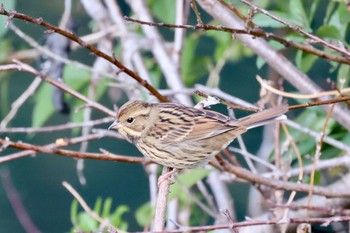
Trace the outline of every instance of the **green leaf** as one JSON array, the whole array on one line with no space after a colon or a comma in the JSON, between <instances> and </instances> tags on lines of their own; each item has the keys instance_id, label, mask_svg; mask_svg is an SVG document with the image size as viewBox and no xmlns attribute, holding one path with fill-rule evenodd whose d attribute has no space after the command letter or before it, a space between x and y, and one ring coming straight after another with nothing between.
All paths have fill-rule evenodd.
<instances>
[{"instance_id":1,"label":"green leaf","mask_svg":"<svg viewBox=\"0 0 350 233\"><path fill-rule=\"evenodd\" d=\"M193 33L187 37L184 43L184 45L182 51L181 64L182 70L181 68L183 78L188 77L192 70L192 64L195 56L195 52L197 48L199 40L197 35Z\"/></svg>"},{"instance_id":2,"label":"green leaf","mask_svg":"<svg viewBox=\"0 0 350 233\"><path fill-rule=\"evenodd\" d=\"M310 11L308 15L309 16L308 19L309 22L313 22L312 21L316 12L317 8L319 4L319 0L313 0L312 3L311 8L310 6Z\"/></svg>"},{"instance_id":3,"label":"green leaf","mask_svg":"<svg viewBox=\"0 0 350 233\"><path fill-rule=\"evenodd\" d=\"M336 27L332 25L323 25L316 31L316 35L323 38L330 38L337 39L342 41L343 39L340 32L337 27Z\"/></svg>"},{"instance_id":4,"label":"green leaf","mask_svg":"<svg viewBox=\"0 0 350 233\"><path fill-rule=\"evenodd\" d=\"M348 18L344 20L344 14L347 14L347 17L349 18L348 12L345 6L345 4L338 4L336 9L332 14L331 16L328 24L333 26L337 28L342 39L341 40L344 44L345 42L345 38L347 34L348 23L350 22ZM346 11L347 13L343 12Z\"/></svg>"},{"instance_id":5,"label":"green leaf","mask_svg":"<svg viewBox=\"0 0 350 233\"><path fill-rule=\"evenodd\" d=\"M324 25L329 24L330 19L332 14L333 13L335 8L337 4L335 1L330 1L328 4L326 11L325 18L324 16L324 21L323 23Z\"/></svg>"},{"instance_id":6,"label":"green leaf","mask_svg":"<svg viewBox=\"0 0 350 233\"><path fill-rule=\"evenodd\" d=\"M97 231L98 229L98 222L87 214L88 213L82 212L84 213L79 214L79 223L78 227L80 230L87 231Z\"/></svg>"},{"instance_id":7,"label":"green leaf","mask_svg":"<svg viewBox=\"0 0 350 233\"><path fill-rule=\"evenodd\" d=\"M198 182L200 180L201 180L207 176L211 171L210 169L193 169L195 170L190 170L180 174L177 179L177 182L170 187L170 189L169 200L170 200L176 197L185 198L189 197L188 196L184 191L184 187L185 189L187 188L188 189Z\"/></svg>"},{"instance_id":8,"label":"green leaf","mask_svg":"<svg viewBox=\"0 0 350 233\"><path fill-rule=\"evenodd\" d=\"M304 29L302 30L311 31L311 29L309 23L308 18L305 11L303 4L301 0L291 0L293 1L289 1L289 9L293 9L290 12L290 17L293 18L294 23L297 25L302 27Z\"/></svg>"},{"instance_id":9,"label":"green leaf","mask_svg":"<svg viewBox=\"0 0 350 233\"><path fill-rule=\"evenodd\" d=\"M0 18L0 37L1 39L8 30L7 26L6 28L5 25L6 21L8 20L8 17L2 15ZM2 0L1 3L4 7L5 9L9 11L11 10L15 10L16 0Z\"/></svg>"},{"instance_id":10,"label":"green leaf","mask_svg":"<svg viewBox=\"0 0 350 233\"><path fill-rule=\"evenodd\" d=\"M254 16L252 21L261 27L280 28L286 27L285 26L285 25L273 19L266 15L262 14L258 14ZM274 11L271 12L271 13L281 18L286 19L289 17L286 13Z\"/></svg>"},{"instance_id":11,"label":"green leaf","mask_svg":"<svg viewBox=\"0 0 350 233\"><path fill-rule=\"evenodd\" d=\"M110 215L110 211L112 203L112 198L108 197L110 198L106 198L105 202L104 200L102 215L101 217L104 218L108 217Z\"/></svg>"},{"instance_id":12,"label":"green leaf","mask_svg":"<svg viewBox=\"0 0 350 233\"><path fill-rule=\"evenodd\" d=\"M95 213L96 212L99 216L100 215L102 208L102 198L100 197L98 197L96 201L93 209Z\"/></svg>"},{"instance_id":13,"label":"green leaf","mask_svg":"<svg viewBox=\"0 0 350 233\"><path fill-rule=\"evenodd\" d=\"M318 56L309 53L305 53L302 51L298 51L296 55L296 63L297 67L303 71L304 72L308 72L312 67L314 65L318 58Z\"/></svg>"},{"instance_id":14,"label":"green leaf","mask_svg":"<svg viewBox=\"0 0 350 233\"><path fill-rule=\"evenodd\" d=\"M10 79L6 78L5 77L9 74L6 72L1 72L0 75L0 103L1 103L0 107L0 111L1 115L0 116L2 120L10 110L9 97L9 93L11 92L9 87L9 83Z\"/></svg>"},{"instance_id":15,"label":"green leaf","mask_svg":"<svg viewBox=\"0 0 350 233\"><path fill-rule=\"evenodd\" d=\"M1 50L0 57L0 62L6 62L6 58L7 59L9 54L11 53L13 48L12 47L11 41L7 39L1 39L0 41L0 52ZM0 23L0 35L1 33L1 29L2 25ZM4 17L2 16L1 16L0 19ZM0 37L1 38L1 34Z\"/></svg>"},{"instance_id":16,"label":"green leaf","mask_svg":"<svg viewBox=\"0 0 350 233\"><path fill-rule=\"evenodd\" d=\"M52 94L53 86L47 83L42 83L34 97L35 103L33 110L32 122L32 126L35 127L40 127L52 116L55 111L52 101Z\"/></svg>"},{"instance_id":17,"label":"green leaf","mask_svg":"<svg viewBox=\"0 0 350 233\"><path fill-rule=\"evenodd\" d=\"M259 56L257 56L256 63L257 68L260 69L266 64L266 61L262 58Z\"/></svg>"},{"instance_id":18,"label":"green leaf","mask_svg":"<svg viewBox=\"0 0 350 233\"><path fill-rule=\"evenodd\" d=\"M350 69L349 65L343 64L341 64L338 72L337 79L337 85L339 89L341 89L345 88L349 86L350 78Z\"/></svg>"},{"instance_id":19,"label":"green leaf","mask_svg":"<svg viewBox=\"0 0 350 233\"><path fill-rule=\"evenodd\" d=\"M88 84L90 80L91 74L89 71L83 69L77 68L71 65L66 65L64 68L63 75L65 84L75 90L79 90ZM70 94L68 97L69 98L73 98Z\"/></svg>"},{"instance_id":20,"label":"green leaf","mask_svg":"<svg viewBox=\"0 0 350 233\"><path fill-rule=\"evenodd\" d=\"M120 205L114 212L110 217L110 220L111 224L117 227L122 230L127 230L128 226L127 222L125 222L122 218L123 215L129 211L129 207L125 205Z\"/></svg>"},{"instance_id":21,"label":"green leaf","mask_svg":"<svg viewBox=\"0 0 350 233\"><path fill-rule=\"evenodd\" d=\"M181 66L182 67L181 74L184 81L185 85L190 86L191 86L195 83L204 75L208 73L207 67L206 65L211 62L209 56L200 56L196 54L196 50L198 46L198 35L193 33L188 37L187 38L184 44L184 47L182 51Z\"/></svg>"},{"instance_id":22,"label":"green leaf","mask_svg":"<svg viewBox=\"0 0 350 233\"><path fill-rule=\"evenodd\" d=\"M149 0L148 2L152 12L160 21L167 23L174 23L175 21L175 15L176 11L173 9L176 9L176 1L172 1L156 0Z\"/></svg>"},{"instance_id":23,"label":"green leaf","mask_svg":"<svg viewBox=\"0 0 350 233\"><path fill-rule=\"evenodd\" d=\"M77 68L71 65L65 65L63 75L65 84L67 85L76 91L86 96L88 91L88 85L90 84L91 74L89 71ZM70 102L70 108L74 110L75 109L77 109L84 104L84 102L69 94L65 94L66 100ZM77 111L79 112L72 111L71 115L70 115L72 123L73 122L79 122L83 121L83 111ZM79 128L76 128L72 129L73 134L77 133L79 130Z\"/></svg>"},{"instance_id":24,"label":"green leaf","mask_svg":"<svg viewBox=\"0 0 350 233\"><path fill-rule=\"evenodd\" d=\"M340 23L346 27L346 25L350 23L349 11L346 5L347 4L338 4L338 9L339 19Z\"/></svg>"},{"instance_id":25,"label":"green leaf","mask_svg":"<svg viewBox=\"0 0 350 233\"><path fill-rule=\"evenodd\" d=\"M72 224L75 225L77 224L78 220L78 201L75 199L73 199L71 206L70 215Z\"/></svg>"},{"instance_id":26,"label":"green leaf","mask_svg":"<svg viewBox=\"0 0 350 233\"><path fill-rule=\"evenodd\" d=\"M139 225L143 227L149 225L152 221L154 214L154 210L151 208L150 203L146 203L137 209L135 216L136 220Z\"/></svg>"}]
</instances>

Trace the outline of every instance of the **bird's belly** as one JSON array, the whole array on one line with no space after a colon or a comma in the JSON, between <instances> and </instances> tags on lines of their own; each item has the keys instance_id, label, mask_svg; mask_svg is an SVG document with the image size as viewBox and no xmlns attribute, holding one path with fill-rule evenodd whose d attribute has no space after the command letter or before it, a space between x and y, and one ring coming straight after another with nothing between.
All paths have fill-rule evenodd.
<instances>
[{"instance_id":1,"label":"bird's belly","mask_svg":"<svg viewBox=\"0 0 350 233\"><path fill-rule=\"evenodd\" d=\"M223 140L210 140L214 138L212 138L201 140L185 141L177 143L167 143L155 145L145 146L149 143L141 142L136 144L141 153L147 158L155 162L164 166L176 168L181 169L185 169L197 167L203 165L207 163L217 154L222 150L228 146L233 139L225 137L223 138L217 138Z\"/></svg>"}]
</instances>

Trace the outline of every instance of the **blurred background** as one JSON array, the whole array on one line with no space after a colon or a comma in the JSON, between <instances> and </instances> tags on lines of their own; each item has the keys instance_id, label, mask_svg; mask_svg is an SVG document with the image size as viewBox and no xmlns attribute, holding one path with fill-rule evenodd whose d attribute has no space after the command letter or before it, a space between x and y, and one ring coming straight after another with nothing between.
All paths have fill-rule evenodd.
<instances>
[{"instance_id":1,"label":"blurred background","mask_svg":"<svg viewBox=\"0 0 350 233\"><path fill-rule=\"evenodd\" d=\"M84 170L86 184L82 185L79 181L76 168L77 160L67 157L39 153L35 156L23 158L0 164L0 171L2 175L2 185L0 185L0 232L25 232L15 214L4 189L4 183L10 178L34 224L43 232L69 232L72 227L72 195L61 185L64 180L73 186L92 208L99 197L104 201L108 198L112 198L111 210L117 209L123 206L127 210L121 217L122 221L128 224L128 231L142 230L143 226L137 220L136 214L143 212L139 209L149 202L150 194L147 174L142 164L119 163L108 161L86 160ZM231 42L231 34L220 32L189 31L185 48L182 52L186 55L187 63L182 68L182 77L186 87L193 88L195 84L203 84L230 94L255 104L259 99L260 86L255 78L257 74L273 79L277 75L259 60L253 52L239 43ZM36 93L21 107L7 127L22 127L58 125L73 121L83 120L82 111L78 109L82 103L66 96L66 100L71 109L70 114L64 114L53 110L51 97L47 98L45 87L40 87ZM64 1L45 1L35 0L19 1L2 1L6 10L13 10L36 18L40 17L54 25L58 25L64 10ZM0 72L0 114L2 120L11 109L11 105L28 87L33 80L33 75L20 72ZM305 70L310 77L322 87L329 89L330 85L325 81L327 77L337 81L337 68L325 60L306 58L294 51L283 51L281 52L292 59L298 56L305 58L298 63L310 62L310 66ZM58 138L75 137L81 134L81 130L68 130L49 133L0 133L1 138L9 137L13 141L21 141L39 145L51 144ZM17 51L32 49L31 47L11 30L4 28L7 18L1 15L0 35L1 63L7 63L10 55ZM99 152L100 148L122 155L142 156L134 146L124 141L107 137L89 142L87 152ZM80 1L72 1L72 11L77 36L89 35L96 27L96 23L86 12ZM119 89L102 80L101 90L96 100L110 109L121 105L131 97ZM91 77L91 73L70 67L65 68L65 82L85 95L89 93L88 81ZM249 184L230 184L229 188L235 202L235 209L238 220L243 220L246 214ZM152 11L155 21L174 23L174 13L169 14L174 7L173 3L152 0L146 1ZM150 71L152 83L159 89L166 89L166 83L156 61L145 50L146 66ZM41 44L45 43L47 34L43 27L14 19L14 24ZM90 66L94 64L96 57L82 48L71 50L69 58ZM257 129L244 135L244 140L251 153L255 154L260 145L262 129ZM329 4L317 4L317 10L310 26L317 28L323 23L323 17L328 10ZM134 16L129 6L125 1L117 1L123 15ZM262 5L272 7L282 12L287 11L284 5L265 0ZM122 40L115 39L112 50L108 54L114 53L119 59ZM211 71L224 56L225 59L217 77L214 75L208 78ZM44 58L35 57L24 60L39 69ZM173 29L160 28L162 35L171 42L173 37ZM91 119L106 117L102 113L92 110ZM139 87L142 98L152 101L145 90ZM201 10L203 22L212 22L210 17ZM16 150L9 148L0 153L1 156L16 152ZM189 24L196 24L196 19L191 9ZM214 109L227 114L225 106L215 106ZM111 124L107 123L94 127L105 129ZM134 23L126 23L128 27L136 28L140 26ZM244 7L237 1L229 1L237 7ZM68 148L72 150L80 150L80 144ZM236 111L237 116L246 115L245 111ZM198 101L199 97L191 97L194 102ZM292 118L298 114L292 113L288 116ZM239 155L238 160L244 165L243 160ZM292 89L290 85L286 85L287 91ZM280 30L270 26L269 30ZM105 72L116 73L112 69ZM304 5L311 1L304 1ZM233 146L238 145L234 141Z\"/></svg>"}]
</instances>

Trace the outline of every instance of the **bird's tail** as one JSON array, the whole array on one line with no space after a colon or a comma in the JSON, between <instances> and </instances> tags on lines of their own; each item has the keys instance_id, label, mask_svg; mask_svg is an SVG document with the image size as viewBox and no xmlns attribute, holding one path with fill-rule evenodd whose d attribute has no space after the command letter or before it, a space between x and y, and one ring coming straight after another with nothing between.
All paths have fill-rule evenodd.
<instances>
[{"instance_id":1,"label":"bird's tail","mask_svg":"<svg viewBox=\"0 0 350 233\"><path fill-rule=\"evenodd\" d=\"M238 120L240 124L248 129L254 128L257 127L264 125L269 124L276 121L287 119L286 115L284 115L288 110L288 106L286 105L280 105L282 106L278 106L267 109L257 113L252 114L248 116L241 118Z\"/></svg>"}]
</instances>

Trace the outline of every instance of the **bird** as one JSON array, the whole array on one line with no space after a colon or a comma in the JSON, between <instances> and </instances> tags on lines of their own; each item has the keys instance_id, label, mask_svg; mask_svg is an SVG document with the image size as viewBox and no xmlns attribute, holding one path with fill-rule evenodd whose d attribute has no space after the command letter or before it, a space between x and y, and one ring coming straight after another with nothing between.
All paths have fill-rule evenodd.
<instances>
[{"instance_id":1,"label":"bird","mask_svg":"<svg viewBox=\"0 0 350 233\"><path fill-rule=\"evenodd\" d=\"M108 129L113 129L118 131L126 140L135 145L138 149L145 157L154 162L161 165L177 169L189 169L201 166L207 163L217 154L224 149L238 136L253 128L274 122L274 121L286 119L285 113L289 110L287 105L282 105L258 112L239 119L233 119L220 113L215 111L185 106L177 103L152 103L136 100L125 103L117 112L115 120Z\"/></svg>"},{"instance_id":2,"label":"bird","mask_svg":"<svg viewBox=\"0 0 350 233\"><path fill-rule=\"evenodd\" d=\"M258 112L239 119L233 119L220 113L215 111L185 106L177 103L152 103L136 100L125 103L117 112L115 120L108 129L113 129L118 131L126 140L135 145L138 149L145 157L154 162L161 165L177 169L189 169L201 166L207 163L217 154L224 149L238 136L253 128L274 122L274 121L286 119L285 113L289 110L287 105L282 105Z\"/></svg>"}]
</instances>

